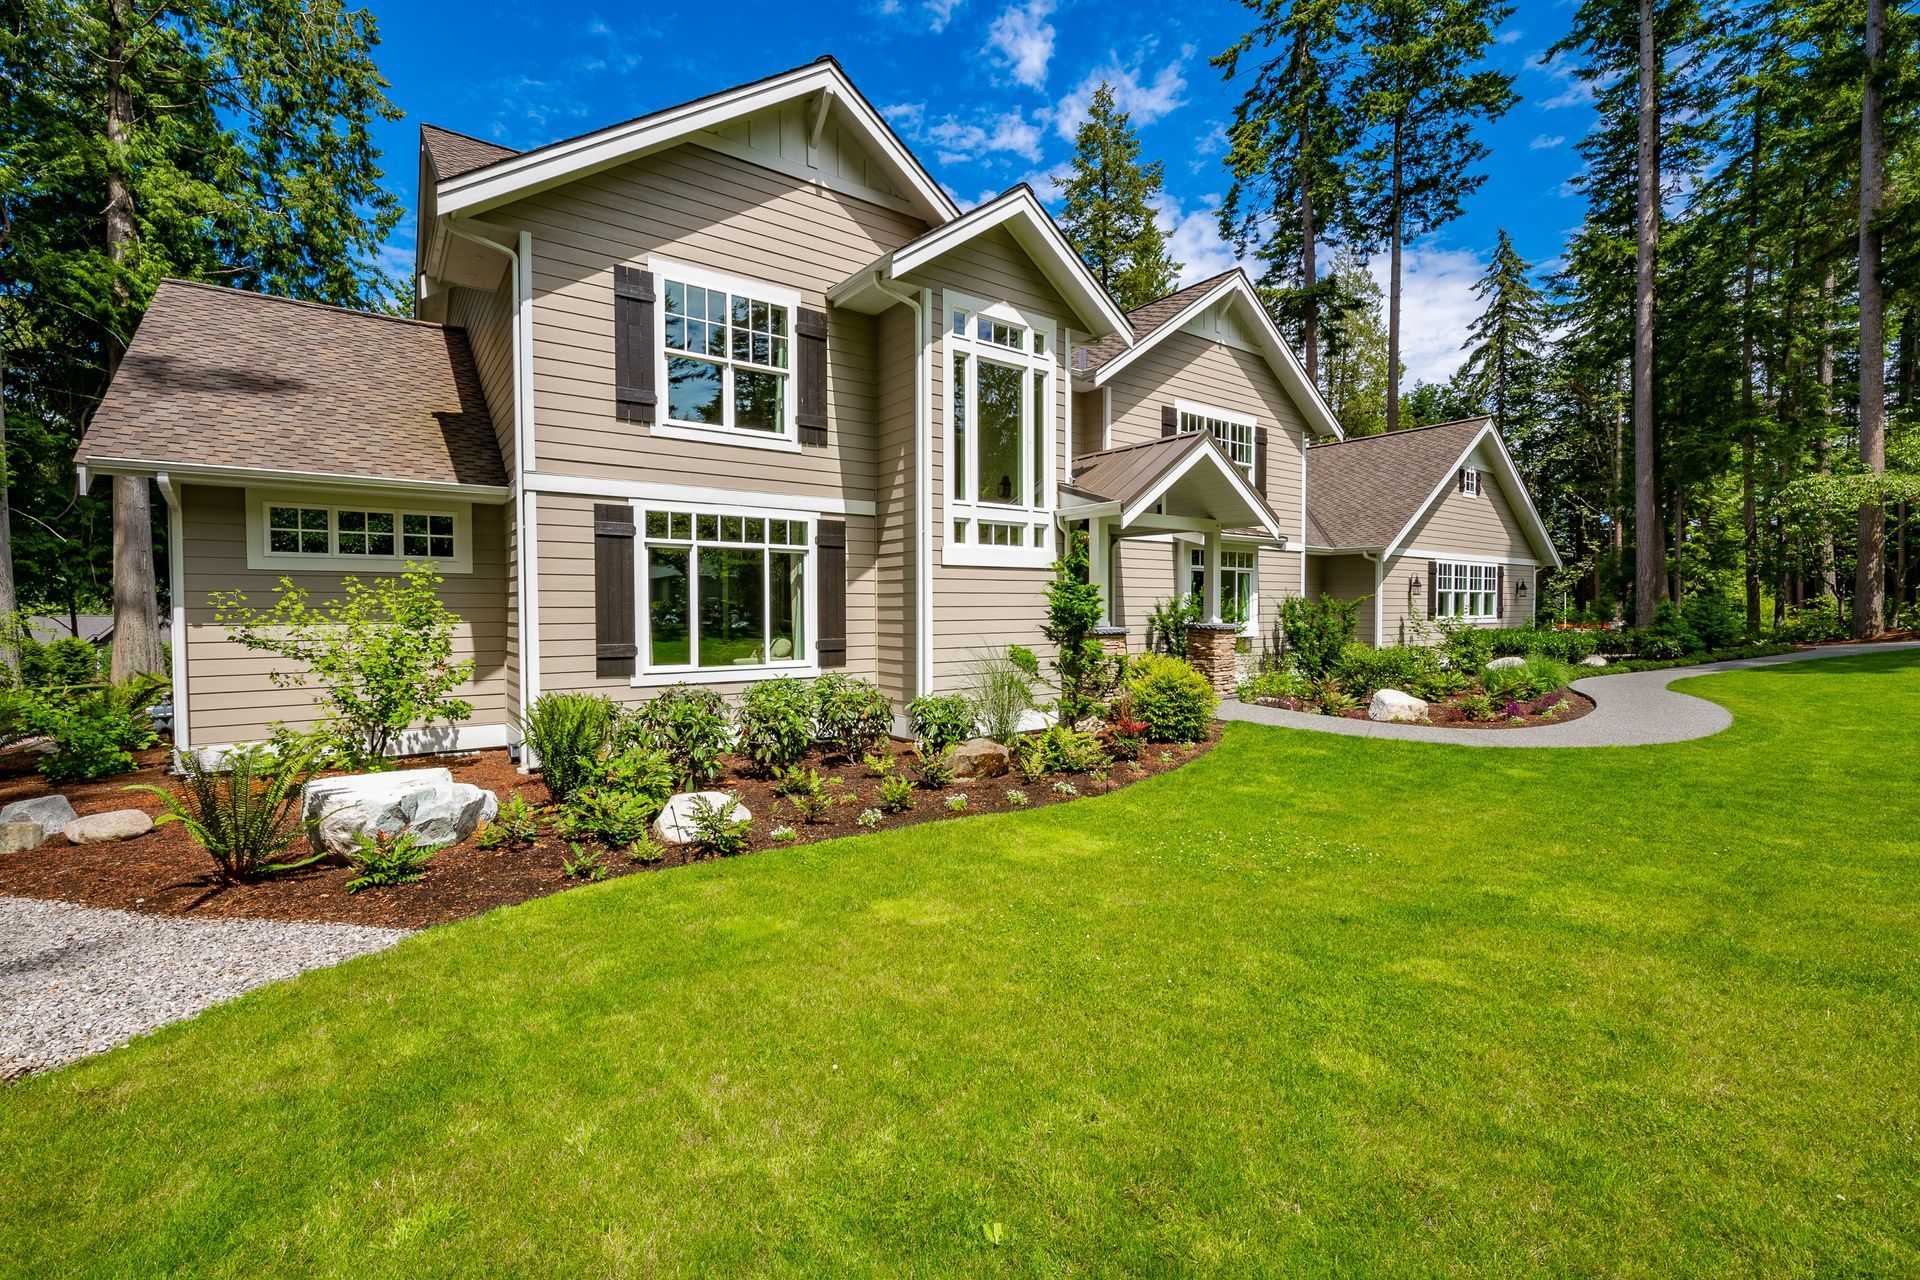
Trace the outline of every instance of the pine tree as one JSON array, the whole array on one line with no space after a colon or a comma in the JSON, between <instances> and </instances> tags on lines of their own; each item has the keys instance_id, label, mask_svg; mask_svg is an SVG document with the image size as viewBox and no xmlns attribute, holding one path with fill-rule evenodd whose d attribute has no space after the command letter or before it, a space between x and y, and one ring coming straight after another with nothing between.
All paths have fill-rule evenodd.
<instances>
[{"instance_id":1,"label":"pine tree","mask_svg":"<svg viewBox=\"0 0 1920 1280\"><path fill-rule=\"evenodd\" d=\"M1116 109L1113 88L1104 82L1091 99L1088 118L1077 128L1070 173L1052 180L1065 193L1061 226L1095 276L1123 309L1134 309L1170 292L1182 265L1171 260L1153 206L1163 187L1164 163L1140 164L1140 138L1131 126L1129 114Z\"/></svg>"},{"instance_id":2,"label":"pine tree","mask_svg":"<svg viewBox=\"0 0 1920 1280\"><path fill-rule=\"evenodd\" d=\"M1475 286L1475 295L1485 307L1471 327L1465 347L1469 353L1456 379L1469 400L1491 416L1509 440L1525 438L1535 422L1541 388L1550 318L1544 296L1531 280L1531 266L1516 252L1509 233L1502 227L1489 268Z\"/></svg>"},{"instance_id":3,"label":"pine tree","mask_svg":"<svg viewBox=\"0 0 1920 1280\"><path fill-rule=\"evenodd\" d=\"M1385 409L1388 383L1387 346L1382 317L1382 291L1365 264L1349 251L1338 253L1328 275L1320 386L1334 416L1347 436L1378 434L1386 429Z\"/></svg>"}]
</instances>

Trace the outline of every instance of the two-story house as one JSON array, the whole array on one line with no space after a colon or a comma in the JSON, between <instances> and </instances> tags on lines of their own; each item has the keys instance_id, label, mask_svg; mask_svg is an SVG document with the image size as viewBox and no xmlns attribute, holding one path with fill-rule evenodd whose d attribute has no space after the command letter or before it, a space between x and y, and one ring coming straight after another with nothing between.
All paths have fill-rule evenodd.
<instances>
[{"instance_id":1,"label":"two-story house","mask_svg":"<svg viewBox=\"0 0 1920 1280\"><path fill-rule=\"evenodd\" d=\"M307 693L274 685L270 658L238 647L214 621L208 593L237 586L263 598L282 577L325 596L350 572L369 576L433 560L475 666L473 722L414 748L508 743L518 711L546 690L594 690L628 702L682 680L733 693L758 678L839 670L875 679L895 702L960 687L978 654L1040 641L1046 585L1064 536L1085 529L1116 645L1142 648L1153 603L1196 590L1208 619L1262 642L1284 596L1322 589L1377 598L1429 540L1340 545L1310 496L1321 458L1349 449L1319 395L1237 269L1122 314L1025 186L963 213L831 59L524 153L426 126L420 150L415 321L179 282L162 284L81 447L80 475L154 475L168 506L178 740L198 748L251 740L310 716ZM1459 564L1497 569L1503 601L1555 555L1499 437L1483 421L1462 434L1459 456L1429 477L1428 448L1404 467L1391 443L1328 485L1382 523L1364 472L1439 500L1455 472L1502 499L1469 508ZM1515 619L1473 594L1474 620Z\"/></svg>"}]
</instances>

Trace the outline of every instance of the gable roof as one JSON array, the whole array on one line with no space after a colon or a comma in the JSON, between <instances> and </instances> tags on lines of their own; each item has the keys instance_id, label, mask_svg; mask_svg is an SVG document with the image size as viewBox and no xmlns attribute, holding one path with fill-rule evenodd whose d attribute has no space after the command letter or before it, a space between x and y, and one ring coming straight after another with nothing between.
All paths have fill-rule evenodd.
<instances>
[{"instance_id":1,"label":"gable roof","mask_svg":"<svg viewBox=\"0 0 1920 1280\"><path fill-rule=\"evenodd\" d=\"M1077 348L1073 366L1076 371L1095 369L1126 351L1134 342L1152 333L1189 307L1194 301L1211 293L1238 267L1190 285L1125 313L1129 328L1129 333L1111 335L1090 346Z\"/></svg>"},{"instance_id":2,"label":"gable roof","mask_svg":"<svg viewBox=\"0 0 1920 1280\"><path fill-rule=\"evenodd\" d=\"M438 214L477 215L500 204L689 140L695 135L782 102L819 94L821 111L835 104L898 180L908 200L928 222L943 223L958 215L958 207L829 55L814 62L581 135L502 157L452 176L442 175L436 189Z\"/></svg>"},{"instance_id":3,"label":"gable roof","mask_svg":"<svg viewBox=\"0 0 1920 1280\"><path fill-rule=\"evenodd\" d=\"M883 255L834 286L826 295L830 303L859 310L884 310L898 299L878 286L878 281L900 278L995 228L1005 228L1076 312L1082 324L1095 334L1125 334L1128 321L1046 210L1030 186L1024 183Z\"/></svg>"},{"instance_id":4,"label":"gable roof","mask_svg":"<svg viewBox=\"0 0 1920 1280\"><path fill-rule=\"evenodd\" d=\"M79 446L75 460L83 470L101 473L176 471L182 475L258 471L344 481L400 482L418 486L504 487L507 478L466 335L462 329L185 281L163 280Z\"/></svg>"},{"instance_id":5,"label":"gable roof","mask_svg":"<svg viewBox=\"0 0 1920 1280\"><path fill-rule=\"evenodd\" d=\"M1183 477L1197 467L1205 467L1212 478L1225 486L1220 492L1231 494L1272 537L1284 541L1279 518L1265 499L1231 460L1210 432L1181 432L1082 455L1075 459L1072 482L1061 487L1071 494L1094 503L1116 503L1123 528L1148 511Z\"/></svg>"},{"instance_id":6,"label":"gable roof","mask_svg":"<svg viewBox=\"0 0 1920 1280\"><path fill-rule=\"evenodd\" d=\"M1492 440L1498 470L1517 514L1535 542L1557 567L1560 557L1491 418L1479 417L1361 437L1309 448L1307 455L1307 510L1310 545L1333 549L1396 552L1418 521L1450 487L1455 473L1484 441Z\"/></svg>"},{"instance_id":7,"label":"gable roof","mask_svg":"<svg viewBox=\"0 0 1920 1280\"><path fill-rule=\"evenodd\" d=\"M443 181L475 170L518 154L515 150L424 122L420 127L422 145L430 158L436 177Z\"/></svg>"}]
</instances>

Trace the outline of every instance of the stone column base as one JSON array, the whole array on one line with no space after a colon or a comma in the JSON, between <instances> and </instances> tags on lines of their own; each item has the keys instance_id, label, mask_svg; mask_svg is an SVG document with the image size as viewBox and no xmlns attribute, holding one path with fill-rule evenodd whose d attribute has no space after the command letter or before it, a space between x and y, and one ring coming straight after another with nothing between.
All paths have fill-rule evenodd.
<instances>
[{"instance_id":1,"label":"stone column base","mask_svg":"<svg viewBox=\"0 0 1920 1280\"><path fill-rule=\"evenodd\" d=\"M1105 653L1115 656L1125 656L1128 652L1128 634L1126 628L1117 626L1095 627L1090 634L1099 641Z\"/></svg>"},{"instance_id":2,"label":"stone column base","mask_svg":"<svg viewBox=\"0 0 1920 1280\"><path fill-rule=\"evenodd\" d=\"M1236 646L1239 630L1237 625L1229 623L1200 623L1190 625L1187 632L1187 660L1206 676L1214 690L1223 697L1232 697L1237 687L1236 674Z\"/></svg>"}]
</instances>

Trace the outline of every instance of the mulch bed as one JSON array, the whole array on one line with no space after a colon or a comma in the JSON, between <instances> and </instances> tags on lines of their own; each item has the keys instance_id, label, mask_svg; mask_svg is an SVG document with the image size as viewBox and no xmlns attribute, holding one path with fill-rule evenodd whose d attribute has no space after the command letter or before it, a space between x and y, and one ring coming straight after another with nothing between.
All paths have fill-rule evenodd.
<instances>
[{"instance_id":1,"label":"mulch bed","mask_svg":"<svg viewBox=\"0 0 1920 1280\"><path fill-rule=\"evenodd\" d=\"M560 870L566 842L548 835L530 847L479 850L471 840L441 849L421 882L348 895L346 868L320 865L250 883L224 884L214 875L211 860L176 822L133 840L75 847L56 837L36 850L0 855L0 895L65 900L91 906L199 918L244 917L417 928L448 922L575 886ZM1093 795L1177 768L1211 749L1220 736L1217 725L1207 740L1190 748L1149 744L1136 765L1116 761L1105 784L1081 776L1057 775L1026 785L1013 776L956 782L945 791L918 791L913 811L885 816L879 831L935 820L1012 810L1005 797L1010 788L1026 792L1031 809L1076 798L1053 790L1055 781L1069 781L1081 796ZM840 779L854 801L838 805L819 824L805 824L771 791L770 780L733 767L713 788L735 791L753 815L752 851L781 846L769 834L783 824L797 830L796 845L867 832L855 823L861 809L876 805L880 781L860 765L817 756L806 762L826 776ZM164 810L157 797L122 790L137 782L168 786L165 747L141 753L137 772L60 788L80 814L136 807L156 816ZM467 756L398 761L395 767L448 766L455 780L489 788L503 799L516 792L536 807L550 802L541 779L519 773L502 749ZM35 756L18 753L0 758L0 804L56 791L34 771ZM634 864L619 850L604 855L608 878L677 866L699 859L689 848L669 846L665 861L649 866ZM947 798L966 794L968 808L959 815L945 809ZM910 746L894 743L895 754L910 757Z\"/></svg>"},{"instance_id":2,"label":"mulch bed","mask_svg":"<svg viewBox=\"0 0 1920 1280\"><path fill-rule=\"evenodd\" d=\"M1488 721L1470 720L1453 704L1443 702L1431 704L1428 723L1434 727L1479 731L1494 731L1566 723L1583 717L1591 712L1595 705L1592 699L1570 689L1564 689L1531 701L1517 703L1519 715ZM1298 699L1259 699L1258 704L1302 712L1311 710ZM1342 713L1345 719L1368 720L1365 707ZM1563 704L1563 709L1550 715L1546 710L1556 703Z\"/></svg>"}]
</instances>

